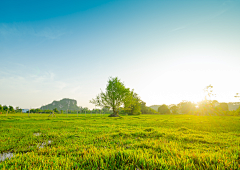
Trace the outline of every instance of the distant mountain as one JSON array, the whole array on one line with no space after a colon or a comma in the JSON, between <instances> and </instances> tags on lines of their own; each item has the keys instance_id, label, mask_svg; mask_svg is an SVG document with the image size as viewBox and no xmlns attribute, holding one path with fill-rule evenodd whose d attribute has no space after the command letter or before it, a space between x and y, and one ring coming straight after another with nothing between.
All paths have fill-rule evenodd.
<instances>
[{"instance_id":1,"label":"distant mountain","mask_svg":"<svg viewBox=\"0 0 240 170\"><path fill-rule=\"evenodd\" d=\"M148 106L151 108L155 110L156 111L158 111L158 108L162 105L151 105L153 106Z\"/></svg>"},{"instance_id":2,"label":"distant mountain","mask_svg":"<svg viewBox=\"0 0 240 170\"><path fill-rule=\"evenodd\" d=\"M43 106L39 109L44 110L52 110L56 108L60 111L61 110L80 110L80 107L77 106L77 101L73 99L63 98L65 99L63 99L59 101L54 101L50 104Z\"/></svg>"}]
</instances>

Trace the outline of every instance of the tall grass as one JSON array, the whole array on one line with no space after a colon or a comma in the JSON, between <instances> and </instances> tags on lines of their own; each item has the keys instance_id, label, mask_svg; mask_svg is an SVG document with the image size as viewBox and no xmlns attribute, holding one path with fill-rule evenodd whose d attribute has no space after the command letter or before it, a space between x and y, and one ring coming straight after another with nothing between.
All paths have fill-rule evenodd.
<instances>
[{"instance_id":1,"label":"tall grass","mask_svg":"<svg viewBox=\"0 0 240 170\"><path fill-rule=\"evenodd\" d=\"M14 152L14 158L0 162L0 169L240 169L240 117L201 116L181 115L154 115L124 116L120 118L110 118L105 115L78 115L69 114L68 116L60 114L55 117L48 117L48 115L30 114L30 118L25 114L6 115L0 115L0 153L10 152ZM43 149L38 146L43 144Z\"/></svg>"}]
</instances>

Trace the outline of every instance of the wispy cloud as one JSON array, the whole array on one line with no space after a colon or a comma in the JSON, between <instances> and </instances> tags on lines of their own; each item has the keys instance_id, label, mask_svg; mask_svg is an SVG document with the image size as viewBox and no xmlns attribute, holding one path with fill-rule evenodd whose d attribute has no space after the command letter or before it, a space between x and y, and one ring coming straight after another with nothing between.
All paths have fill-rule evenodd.
<instances>
[{"instance_id":1,"label":"wispy cloud","mask_svg":"<svg viewBox=\"0 0 240 170\"><path fill-rule=\"evenodd\" d=\"M70 91L71 93L75 93L81 89L81 86L75 86L77 87L73 87Z\"/></svg>"},{"instance_id":2,"label":"wispy cloud","mask_svg":"<svg viewBox=\"0 0 240 170\"><path fill-rule=\"evenodd\" d=\"M38 68L39 67L34 68L24 67L24 65L19 63L16 63L14 67L15 68L14 72L11 68L1 69L0 67L0 84L1 90L6 89L3 91L21 91L21 92L37 94L44 93L59 93L59 95L64 94L72 94L79 93L82 88L78 81L71 81L71 83L68 82L58 78L60 77L54 73L56 72L54 72L50 70L44 71ZM19 64L19 67L15 67L18 66Z\"/></svg>"},{"instance_id":3,"label":"wispy cloud","mask_svg":"<svg viewBox=\"0 0 240 170\"><path fill-rule=\"evenodd\" d=\"M44 29L37 31L35 30L34 34L33 35L40 37L44 37L48 39L57 39L66 33L63 33L65 32L59 30L55 30L49 27L45 27Z\"/></svg>"},{"instance_id":4,"label":"wispy cloud","mask_svg":"<svg viewBox=\"0 0 240 170\"><path fill-rule=\"evenodd\" d=\"M56 81L54 87L55 87L60 90L62 90L66 87L67 87L68 84L64 82L60 81Z\"/></svg>"},{"instance_id":5,"label":"wispy cloud","mask_svg":"<svg viewBox=\"0 0 240 170\"><path fill-rule=\"evenodd\" d=\"M50 83L55 81L54 76L55 78L55 74L53 72L49 71L42 72L39 70L36 74L32 74L29 76L32 80L33 82L40 83Z\"/></svg>"},{"instance_id":6,"label":"wispy cloud","mask_svg":"<svg viewBox=\"0 0 240 170\"><path fill-rule=\"evenodd\" d=\"M60 38L62 36L67 33L64 30L50 27L51 26L47 27L39 28L38 29L30 25L27 25L16 23L12 24L0 24L0 36L2 36L6 38L10 36L22 36L26 35L36 37L42 37L47 39L51 39L51 40Z\"/></svg>"},{"instance_id":7,"label":"wispy cloud","mask_svg":"<svg viewBox=\"0 0 240 170\"><path fill-rule=\"evenodd\" d=\"M27 68L25 67L27 66L21 63L10 63L19 67Z\"/></svg>"},{"instance_id":8,"label":"wispy cloud","mask_svg":"<svg viewBox=\"0 0 240 170\"><path fill-rule=\"evenodd\" d=\"M5 37L8 36L12 35L11 36L13 35L16 36L20 35L20 33L15 24L14 24L11 26L7 24L1 24L0 27L0 35Z\"/></svg>"},{"instance_id":9,"label":"wispy cloud","mask_svg":"<svg viewBox=\"0 0 240 170\"><path fill-rule=\"evenodd\" d=\"M207 16L207 17L202 18L204 19L200 19L196 21L194 21L190 23L183 25L185 26L180 26L175 28L169 31L172 32L181 31L181 30L194 26L201 24L207 21L210 21L222 15L228 11L231 8L225 5L222 6L223 9L219 10L212 14Z\"/></svg>"},{"instance_id":10,"label":"wispy cloud","mask_svg":"<svg viewBox=\"0 0 240 170\"><path fill-rule=\"evenodd\" d=\"M7 69L3 70L0 70L0 81L1 87L4 86L5 88L12 89L20 89L27 92L28 91L32 89L34 91L33 89L37 90L38 92L46 90L61 90L68 85L66 83L55 79L56 74L51 71L37 72L35 73L37 74L29 73L29 68L19 70L15 70L15 72L12 71Z\"/></svg>"},{"instance_id":11,"label":"wispy cloud","mask_svg":"<svg viewBox=\"0 0 240 170\"><path fill-rule=\"evenodd\" d=\"M208 20L211 20L216 18L220 16L229 10L230 9L223 9L219 11L211 16L210 16Z\"/></svg>"},{"instance_id":12,"label":"wispy cloud","mask_svg":"<svg viewBox=\"0 0 240 170\"><path fill-rule=\"evenodd\" d=\"M186 28L186 26L183 26L176 28L170 31L171 32L173 32L181 30Z\"/></svg>"}]
</instances>

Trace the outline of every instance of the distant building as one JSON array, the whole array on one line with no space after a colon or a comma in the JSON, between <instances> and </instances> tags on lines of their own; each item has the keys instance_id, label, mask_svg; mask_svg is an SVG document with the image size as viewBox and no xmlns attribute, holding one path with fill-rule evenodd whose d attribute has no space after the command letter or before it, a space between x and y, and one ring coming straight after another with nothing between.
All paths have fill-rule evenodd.
<instances>
[{"instance_id":1,"label":"distant building","mask_svg":"<svg viewBox=\"0 0 240 170\"><path fill-rule=\"evenodd\" d=\"M29 110L30 109L22 109L22 113L27 113Z\"/></svg>"}]
</instances>

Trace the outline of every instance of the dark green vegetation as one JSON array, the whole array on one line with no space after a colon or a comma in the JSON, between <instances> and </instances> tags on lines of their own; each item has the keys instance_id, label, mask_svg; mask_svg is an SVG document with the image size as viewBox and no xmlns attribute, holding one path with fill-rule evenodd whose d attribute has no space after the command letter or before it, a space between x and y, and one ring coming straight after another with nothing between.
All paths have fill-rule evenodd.
<instances>
[{"instance_id":1,"label":"dark green vegetation","mask_svg":"<svg viewBox=\"0 0 240 170\"><path fill-rule=\"evenodd\" d=\"M15 156L11 159L0 163L0 169L240 169L240 117L230 116L204 116L182 115L152 115L130 116L124 116L116 118L109 118L108 115L83 115L69 114L57 114L57 117L50 117L46 114L30 114L30 118L25 114L12 114L7 116L0 115L0 153L13 152Z\"/></svg>"}]
</instances>

